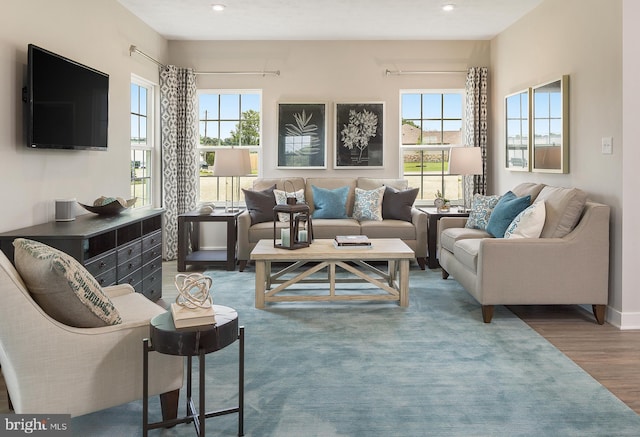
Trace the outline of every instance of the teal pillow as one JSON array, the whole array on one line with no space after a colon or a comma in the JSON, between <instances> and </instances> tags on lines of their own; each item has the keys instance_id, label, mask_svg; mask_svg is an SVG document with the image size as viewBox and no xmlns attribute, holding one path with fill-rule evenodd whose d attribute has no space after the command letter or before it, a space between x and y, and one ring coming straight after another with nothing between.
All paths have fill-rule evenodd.
<instances>
[{"instance_id":1,"label":"teal pillow","mask_svg":"<svg viewBox=\"0 0 640 437\"><path fill-rule=\"evenodd\" d=\"M529 195L521 197L517 197L513 192L509 191L504 195L502 196L491 213L486 229L488 233L497 238L503 238L507 229L516 216L530 206L531 196Z\"/></svg>"},{"instance_id":2,"label":"teal pillow","mask_svg":"<svg viewBox=\"0 0 640 437\"><path fill-rule=\"evenodd\" d=\"M349 190L349 185L331 190L317 187L312 184L312 188L314 207L314 211L311 218L318 219L320 218L333 219L347 218L346 203Z\"/></svg>"}]
</instances>

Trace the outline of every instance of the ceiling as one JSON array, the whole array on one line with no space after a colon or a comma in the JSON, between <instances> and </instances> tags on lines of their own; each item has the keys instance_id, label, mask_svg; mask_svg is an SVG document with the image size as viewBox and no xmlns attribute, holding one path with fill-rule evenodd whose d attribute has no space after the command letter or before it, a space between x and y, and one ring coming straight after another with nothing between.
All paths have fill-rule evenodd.
<instances>
[{"instance_id":1,"label":"ceiling","mask_svg":"<svg viewBox=\"0 0 640 437\"><path fill-rule=\"evenodd\" d=\"M126 8L159 33L169 40L482 40L491 39L540 4L543 0L117 0ZM227 7L221 12L212 11L212 5L216 3L222 3ZM442 10L443 4L452 4L456 7L450 13Z\"/></svg>"}]
</instances>

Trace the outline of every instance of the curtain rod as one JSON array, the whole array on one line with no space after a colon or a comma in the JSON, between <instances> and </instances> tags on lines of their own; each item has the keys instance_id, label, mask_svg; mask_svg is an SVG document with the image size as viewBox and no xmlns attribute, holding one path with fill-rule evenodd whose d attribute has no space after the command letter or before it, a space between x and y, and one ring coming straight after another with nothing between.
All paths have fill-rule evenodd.
<instances>
[{"instance_id":1,"label":"curtain rod","mask_svg":"<svg viewBox=\"0 0 640 437\"><path fill-rule=\"evenodd\" d=\"M281 71L277 70L278 71L222 71L200 72L194 72L194 74L199 75L260 75L264 76L271 75L279 76ZM129 52L130 50L130 57L134 52L140 55L159 66L161 68L167 68L167 66L145 53L140 50L134 45L130 45Z\"/></svg>"},{"instance_id":2,"label":"curtain rod","mask_svg":"<svg viewBox=\"0 0 640 437\"><path fill-rule=\"evenodd\" d=\"M397 70L393 71L386 68L385 73L387 76L392 75L402 75L425 74L465 74L468 72L465 70L441 71L411 71Z\"/></svg>"}]
</instances>

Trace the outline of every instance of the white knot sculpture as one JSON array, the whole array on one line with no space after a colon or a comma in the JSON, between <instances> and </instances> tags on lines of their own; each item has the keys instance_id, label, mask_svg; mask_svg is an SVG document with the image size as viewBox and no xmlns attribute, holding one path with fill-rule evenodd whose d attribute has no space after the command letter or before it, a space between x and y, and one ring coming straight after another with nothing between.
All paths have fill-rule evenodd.
<instances>
[{"instance_id":1,"label":"white knot sculpture","mask_svg":"<svg viewBox=\"0 0 640 437\"><path fill-rule=\"evenodd\" d=\"M175 300L177 304L191 309L202 308L210 308L213 304L213 300L210 294L210 289L212 285L212 278L199 273L194 273L190 274L177 274L174 282L179 293Z\"/></svg>"}]
</instances>

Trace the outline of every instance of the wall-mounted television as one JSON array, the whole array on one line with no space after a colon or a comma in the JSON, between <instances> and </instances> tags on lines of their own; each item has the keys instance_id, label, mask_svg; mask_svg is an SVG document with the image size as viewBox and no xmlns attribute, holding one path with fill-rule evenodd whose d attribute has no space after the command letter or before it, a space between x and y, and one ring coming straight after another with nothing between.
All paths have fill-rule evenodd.
<instances>
[{"instance_id":1,"label":"wall-mounted television","mask_svg":"<svg viewBox=\"0 0 640 437\"><path fill-rule=\"evenodd\" d=\"M107 150L109 75L34 45L28 44L28 65L26 93L26 100L28 105L27 118L27 146L33 148L80 149Z\"/></svg>"}]
</instances>

